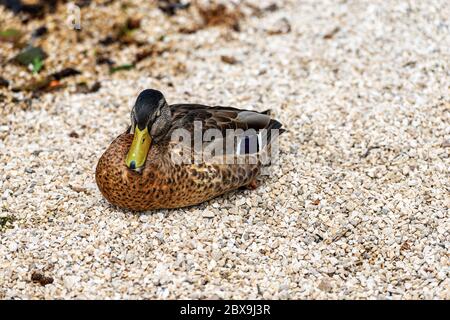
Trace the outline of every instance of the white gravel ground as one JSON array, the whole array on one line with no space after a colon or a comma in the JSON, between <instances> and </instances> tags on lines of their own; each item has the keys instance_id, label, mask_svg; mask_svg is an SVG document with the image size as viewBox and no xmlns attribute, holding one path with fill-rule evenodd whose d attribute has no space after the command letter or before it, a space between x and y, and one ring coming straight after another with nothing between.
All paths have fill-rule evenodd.
<instances>
[{"instance_id":1,"label":"white gravel ground","mask_svg":"<svg viewBox=\"0 0 450 320\"><path fill-rule=\"evenodd\" d=\"M434 298L449 299L450 197L450 3L446 1L310 1L279 2L282 9L242 21L240 33L224 34L220 28L209 28L190 35L180 35L179 50L170 57L186 64L186 73L168 74L159 81L141 72L124 79L103 79L101 91L89 95L61 93L45 95L28 110L0 115L0 216L15 219L0 231L0 299L36 298L278 298L282 299L325 298L397 299ZM169 103L197 102L263 110L270 107L289 131L281 136L281 163L256 191L237 191L192 208L135 214L112 207L102 197L95 184L94 171L97 160L108 145L128 125L130 108L139 90L152 87L163 90ZM53 283L42 286L31 281L32 272L39 272L54 279ZM231 65L221 61L221 55L233 56L240 62ZM73 130L79 137L68 137Z\"/></svg>"}]
</instances>

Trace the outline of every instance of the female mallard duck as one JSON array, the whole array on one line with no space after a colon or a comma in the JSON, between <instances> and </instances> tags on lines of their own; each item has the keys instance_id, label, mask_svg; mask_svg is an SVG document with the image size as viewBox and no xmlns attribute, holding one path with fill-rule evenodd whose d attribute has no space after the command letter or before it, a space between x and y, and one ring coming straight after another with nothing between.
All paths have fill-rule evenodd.
<instances>
[{"instance_id":1,"label":"female mallard duck","mask_svg":"<svg viewBox=\"0 0 450 320\"><path fill-rule=\"evenodd\" d=\"M115 139L101 157L96 167L96 182L102 194L109 202L120 207L138 211L163 208L176 208L198 204L231 190L244 186L254 188L263 163L259 157L264 150L269 150L271 144L282 131L280 123L269 116L269 112L259 112L219 106L213 107L194 104L182 104L168 105L162 93L155 90L148 89L140 93L131 112L131 127ZM187 138L180 144L180 137L185 138L187 133ZM210 150L210 157L205 156Z\"/></svg>"}]
</instances>

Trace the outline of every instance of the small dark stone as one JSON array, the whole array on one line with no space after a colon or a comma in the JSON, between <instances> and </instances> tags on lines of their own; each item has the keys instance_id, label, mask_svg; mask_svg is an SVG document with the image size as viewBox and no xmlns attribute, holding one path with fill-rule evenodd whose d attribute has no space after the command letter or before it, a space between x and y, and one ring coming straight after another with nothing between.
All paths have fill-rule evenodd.
<instances>
[{"instance_id":1,"label":"small dark stone","mask_svg":"<svg viewBox=\"0 0 450 320\"><path fill-rule=\"evenodd\" d=\"M141 22L141 20L136 18L128 18L126 23L126 27L130 30L132 30L140 28Z\"/></svg>"},{"instance_id":2,"label":"small dark stone","mask_svg":"<svg viewBox=\"0 0 450 320\"><path fill-rule=\"evenodd\" d=\"M45 150L36 150L31 153L33 156L39 156L40 153L44 151Z\"/></svg>"},{"instance_id":3,"label":"small dark stone","mask_svg":"<svg viewBox=\"0 0 450 320\"><path fill-rule=\"evenodd\" d=\"M237 22L232 25L232 30L236 31L234 32L239 32L241 31L241 27L239 23Z\"/></svg>"},{"instance_id":4,"label":"small dark stone","mask_svg":"<svg viewBox=\"0 0 450 320\"><path fill-rule=\"evenodd\" d=\"M184 3L182 1L176 0L161 0L157 1L159 2L158 8L167 15L171 16L175 15L178 10L184 10L189 8L190 6L190 2Z\"/></svg>"},{"instance_id":5,"label":"small dark stone","mask_svg":"<svg viewBox=\"0 0 450 320\"><path fill-rule=\"evenodd\" d=\"M108 46L114 43L115 41L116 43L116 39L113 37L109 35L110 36L108 36L103 39L99 41L100 44L104 46Z\"/></svg>"},{"instance_id":6,"label":"small dark stone","mask_svg":"<svg viewBox=\"0 0 450 320\"><path fill-rule=\"evenodd\" d=\"M9 85L9 81L4 78L0 76L0 87L8 87Z\"/></svg>"},{"instance_id":7,"label":"small dark stone","mask_svg":"<svg viewBox=\"0 0 450 320\"><path fill-rule=\"evenodd\" d=\"M91 94L93 92L97 92L101 87L101 83L99 82L95 82L91 88L90 89Z\"/></svg>"},{"instance_id":8,"label":"small dark stone","mask_svg":"<svg viewBox=\"0 0 450 320\"><path fill-rule=\"evenodd\" d=\"M79 138L79 134L77 132L73 131L69 133L69 137L74 138Z\"/></svg>"},{"instance_id":9,"label":"small dark stone","mask_svg":"<svg viewBox=\"0 0 450 320\"><path fill-rule=\"evenodd\" d=\"M46 34L48 31L47 27L45 26L46 25L42 26L38 28L32 33L32 37L37 38L42 36Z\"/></svg>"},{"instance_id":10,"label":"small dark stone","mask_svg":"<svg viewBox=\"0 0 450 320\"><path fill-rule=\"evenodd\" d=\"M102 64L106 64L110 66L114 64L114 60L113 62L109 57L102 56L98 56L96 60L96 63L101 65Z\"/></svg>"}]
</instances>

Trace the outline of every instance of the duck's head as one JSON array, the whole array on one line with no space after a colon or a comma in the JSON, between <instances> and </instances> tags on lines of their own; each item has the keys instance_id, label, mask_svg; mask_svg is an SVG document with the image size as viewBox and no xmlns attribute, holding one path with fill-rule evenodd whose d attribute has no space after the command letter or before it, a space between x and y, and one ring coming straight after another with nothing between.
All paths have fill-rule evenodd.
<instances>
[{"instance_id":1,"label":"duck's head","mask_svg":"<svg viewBox=\"0 0 450 320\"><path fill-rule=\"evenodd\" d=\"M171 115L170 108L161 92L153 89L146 89L140 93L131 112L131 121L130 134L134 134L134 138L125 160L127 167L133 170L140 171L144 167L151 145L159 140L166 134L170 127L171 123Z\"/></svg>"}]
</instances>

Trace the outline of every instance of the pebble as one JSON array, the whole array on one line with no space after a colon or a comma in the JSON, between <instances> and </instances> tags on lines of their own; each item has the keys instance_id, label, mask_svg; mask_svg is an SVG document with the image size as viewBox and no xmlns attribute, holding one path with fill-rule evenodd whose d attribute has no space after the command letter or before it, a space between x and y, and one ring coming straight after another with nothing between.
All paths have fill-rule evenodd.
<instances>
[{"instance_id":1,"label":"pebble","mask_svg":"<svg viewBox=\"0 0 450 320\"><path fill-rule=\"evenodd\" d=\"M202 213L202 217L207 218L213 218L215 217L215 213L210 210L204 210Z\"/></svg>"},{"instance_id":2,"label":"pebble","mask_svg":"<svg viewBox=\"0 0 450 320\"><path fill-rule=\"evenodd\" d=\"M73 288L77 281L77 277L73 276L65 276L63 282L64 282L64 286L69 290L71 290Z\"/></svg>"},{"instance_id":3,"label":"pebble","mask_svg":"<svg viewBox=\"0 0 450 320\"><path fill-rule=\"evenodd\" d=\"M17 251L18 247L17 243L13 242L9 244L9 251L13 252Z\"/></svg>"}]
</instances>

